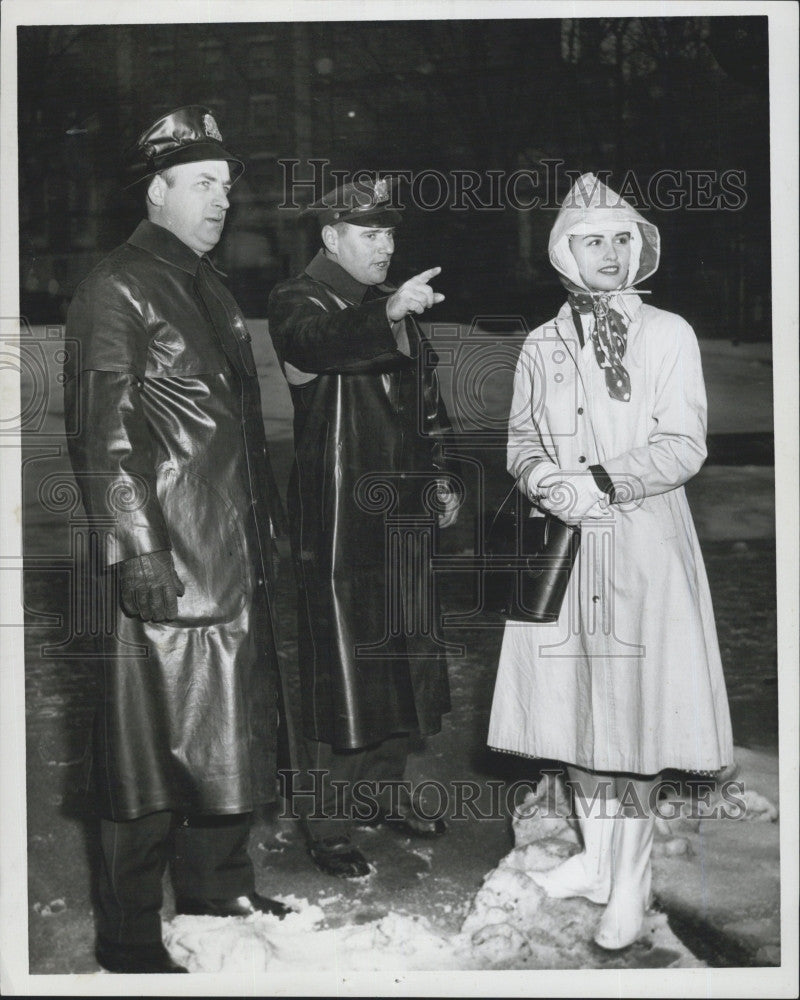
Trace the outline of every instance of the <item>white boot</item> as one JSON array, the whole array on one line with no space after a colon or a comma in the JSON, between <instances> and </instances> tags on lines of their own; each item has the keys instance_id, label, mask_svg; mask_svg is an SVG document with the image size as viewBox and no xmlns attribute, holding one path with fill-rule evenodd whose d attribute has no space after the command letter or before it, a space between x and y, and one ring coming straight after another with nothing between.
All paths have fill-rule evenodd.
<instances>
[{"instance_id":1,"label":"white boot","mask_svg":"<svg viewBox=\"0 0 800 1000\"><path fill-rule=\"evenodd\" d=\"M641 932L646 911L649 905L651 884L651 852L654 836L655 818L652 814L645 818L619 816L614 824L615 832L612 867L612 891L608 904L601 918L594 940L602 948L614 950L625 948L636 940Z\"/></svg>"},{"instance_id":2,"label":"white boot","mask_svg":"<svg viewBox=\"0 0 800 1000\"><path fill-rule=\"evenodd\" d=\"M578 804L578 819L585 849L547 872L530 872L530 876L551 898L565 898L581 896L599 904L608 903L611 889L613 830L617 822L618 800L609 798L605 800L598 798L588 803L588 813L585 817L581 814L586 803Z\"/></svg>"}]
</instances>

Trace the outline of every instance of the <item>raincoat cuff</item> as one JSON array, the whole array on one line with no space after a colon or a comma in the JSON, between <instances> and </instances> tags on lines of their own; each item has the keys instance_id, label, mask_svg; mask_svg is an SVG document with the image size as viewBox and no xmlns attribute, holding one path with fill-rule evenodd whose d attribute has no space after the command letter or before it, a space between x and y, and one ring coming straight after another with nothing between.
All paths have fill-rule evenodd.
<instances>
[{"instance_id":1,"label":"raincoat cuff","mask_svg":"<svg viewBox=\"0 0 800 1000\"><path fill-rule=\"evenodd\" d=\"M106 566L109 567L135 557L163 550L171 551L172 547L169 538L161 535L154 529L146 526L142 526L124 531L112 532L107 536L106 549Z\"/></svg>"},{"instance_id":2,"label":"raincoat cuff","mask_svg":"<svg viewBox=\"0 0 800 1000\"><path fill-rule=\"evenodd\" d=\"M539 483L545 476L559 471L559 466L547 457L543 456L528 463L518 475L517 480L519 488L526 496L530 497L538 494Z\"/></svg>"},{"instance_id":3,"label":"raincoat cuff","mask_svg":"<svg viewBox=\"0 0 800 1000\"><path fill-rule=\"evenodd\" d=\"M615 496L615 487L605 468L600 463L589 467L598 488L604 493L608 495L610 502L614 502Z\"/></svg>"}]
</instances>

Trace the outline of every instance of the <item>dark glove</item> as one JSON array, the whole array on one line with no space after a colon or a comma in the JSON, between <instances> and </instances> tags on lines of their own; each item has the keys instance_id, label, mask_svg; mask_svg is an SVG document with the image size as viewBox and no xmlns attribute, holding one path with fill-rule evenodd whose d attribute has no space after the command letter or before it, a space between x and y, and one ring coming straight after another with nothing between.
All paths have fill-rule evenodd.
<instances>
[{"instance_id":1,"label":"dark glove","mask_svg":"<svg viewBox=\"0 0 800 1000\"><path fill-rule=\"evenodd\" d=\"M144 621L162 621L176 618L178 613L177 597L184 594L185 586L177 575L170 550L160 550L131 558L122 562L119 569L121 585L121 603L124 610L131 617L139 616Z\"/></svg>"}]
</instances>

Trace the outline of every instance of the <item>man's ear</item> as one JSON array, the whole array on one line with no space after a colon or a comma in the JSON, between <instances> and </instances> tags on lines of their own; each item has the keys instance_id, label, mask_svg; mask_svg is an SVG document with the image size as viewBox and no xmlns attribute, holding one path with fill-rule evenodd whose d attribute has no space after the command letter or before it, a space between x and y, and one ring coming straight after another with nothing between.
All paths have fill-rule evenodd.
<instances>
[{"instance_id":1,"label":"man's ear","mask_svg":"<svg viewBox=\"0 0 800 1000\"><path fill-rule=\"evenodd\" d=\"M338 247L338 232L332 225L326 225L322 228L321 237L323 245L328 252L333 254L337 253Z\"/></svg>"},{"instance_id":2,"label":"man's ear","mask_svg":"<svg viewBox=\"0 0 800 1000\"><path fill-rule=\"evenodd\" d=\"M157 174L151 179L147 192L147 198L150 203L157 207L162 207L164 199L164 190L166 185L163 177Z\"/></svg>"}]
</instances>

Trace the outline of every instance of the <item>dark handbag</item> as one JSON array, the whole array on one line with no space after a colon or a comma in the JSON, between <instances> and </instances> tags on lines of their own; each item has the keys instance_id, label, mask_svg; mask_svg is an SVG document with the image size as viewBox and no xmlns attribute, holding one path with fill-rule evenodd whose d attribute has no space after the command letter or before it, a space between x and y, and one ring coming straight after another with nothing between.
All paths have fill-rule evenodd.
<instances>
[{"instance_id":1,"label":"dark handbag","mask_svg":"<svg viewBox=\"0 0 800 1000\"><path fill-rule=\"evenodd\" d=\"M515 484L496 513L484 515L481 520L482 534L475 551L481 554L479 605L483 614L492 617L542 623L557 622L580 543L580 526L568 524L549 514L530 517L531 504L520 492Z\"/></svg>"}]
</instances>

